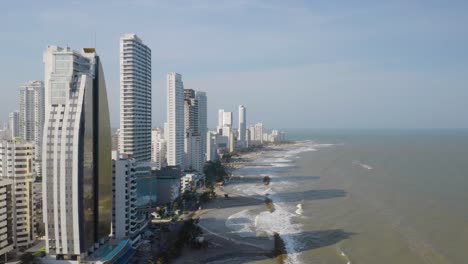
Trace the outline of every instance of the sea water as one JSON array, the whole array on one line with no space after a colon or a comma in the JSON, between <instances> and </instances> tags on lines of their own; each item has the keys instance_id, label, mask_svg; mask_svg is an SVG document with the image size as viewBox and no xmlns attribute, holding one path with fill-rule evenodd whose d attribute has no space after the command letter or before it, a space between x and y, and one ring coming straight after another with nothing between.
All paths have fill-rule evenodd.
<instances>
[{"instance_id":1,"label":"sea water","mask_svg":"<svg viewBox=\"0 0 468 264\"><path fill-rule=\"evenodd\" d=\"M272 236L277 232L283 240L288 254L287 263L407 263L411 264L426 263L468 263L468 149L468 130L454 131L288 131L290 138L296 139L298 143L273 151L263 151L251 165L236 171L247 184L241 182L228 184L227 190L258 199L270 198L274 205L274 211L268 210L262 204L255 210L237 212L226 221L226 226L241 236ZM267 186L262 183L262 176L269 176L272 182ZM275 259L265 259L254 263L276 263Z\"/></svg>"}]
</instances>

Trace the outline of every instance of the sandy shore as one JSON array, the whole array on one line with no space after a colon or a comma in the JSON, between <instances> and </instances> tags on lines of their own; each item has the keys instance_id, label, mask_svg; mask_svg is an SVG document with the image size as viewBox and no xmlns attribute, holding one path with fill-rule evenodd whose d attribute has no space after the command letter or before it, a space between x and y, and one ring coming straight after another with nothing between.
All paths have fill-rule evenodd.
<instances>
[{"instance_id":1,"label":"sandy shore","mask_svg":"<svg viewBox=\"0 0 468 264\"><path fill-rule=\"evenodd\" d=\"M199 225L203 230L205 239L210 243L207 249L197 250L185 249L181 257L177 258L173 263L227 263L226 261L230 260L238 262L243 262L239 257L251 259L259 259L272 258L271 253L273 249L273 240L267 237L243 237L232 231L231 229L227 228L225 223L229 216L243 210L250 209L265 202L257 199L230 194L228 199L224 198L224 193L220 187L216 190L218 198L206 204L202 210L198 210L194 216L195 218L199 218Z\"/></svg>"},{"instance_id":2,"label":"sandy shore","mask_svg":"<svg viewBox=\"0 0 468 264\"><path fill-rule=\"evenodd\" d=\"M224 198L224 194L223 187L216 187L217 198L204 205L202 209L195 212L193 218L199 218L199 225L203 230L205 239L209 242L208 248L199 250L186 249L182 252L182 256L176 259L173 263L210 263L214 264L223 263L244 263L248 260L274 259L272 252L274 248L274 242L272 238L265 235L258 236L250 234L246 235L241 232L235 232L226 226L226 222L230 216L239 212L246 210L258 210L259 206L264 206L267 211L263 197L248 197L233 193L229 193L229 198ZM238 169L243 167L247 164L251 164L262 155L269 151L282 149L286 145L279 145L275 146L269 146L256 152L243 153L238 157L234 158L229 167L232 169ZM236 180L243 180L236 177Z\"/></svg>"}]
</instances>

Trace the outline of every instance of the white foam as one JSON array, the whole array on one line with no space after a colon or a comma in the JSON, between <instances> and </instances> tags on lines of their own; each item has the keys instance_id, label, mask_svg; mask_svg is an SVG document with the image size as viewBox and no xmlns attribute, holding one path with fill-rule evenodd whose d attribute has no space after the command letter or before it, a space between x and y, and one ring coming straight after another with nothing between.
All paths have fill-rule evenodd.
<instances>
[{"instance_id":1,"label":"white foam","mask_svg":"<svg viewBox=\"0 0 468 264\"><path fill-rule=\"evenodd\" d=\"M226 224L229 228L240 235L249 236L254 233L259 234L267 234L272 237L276 232L280 235L284 242L288 254L287 263L301 263L299 246L301 242L296 239L302 232L302 225L293 222L293 218L303 214L304 210L301 202L295 207L284 203L276 197L272 197L275 210L273 212L265 211L255 216L246 210L237 213L229 217ZM254 173L248 176L256 177L267 175L273 179L277 177L277 168L285 168L294 166L294 160L300 157L300 153L316 151L322 148L333 146L333 144L318 144L312 141L304 141L282 150L262 153L268 157L260 156L252 163L258 166L246 166L242 170L249 174L249 168L262 168L262 174ZM233 185L234 190L242 194L252 196L258 195L264 197L268 194L274 194L278 191L291 188L293 183L286 181L277 182L272 180L267 188L264 184L249 184Z\"/></svg>"},{"instance_id":2,"label":"white foam","mask_svg":"<svg viewBox=\"0 0 468 264\"><path fill-rule=\"evenodd\" d=\"M372 170L374 168L366 164L362 163L359 161L353 161L352 164L368 170Z\"/></svg>"},{"instance_id":3,"label":"white foam","mask_svg":"<svg viewBox=\"0 0 468 264\"><path fill-rule=\"evenodd\" d=\"M269 212L263 212L259 214L256 225L256 229L257 233L265 233L272 236L277 232L283 240L285 244L286 251L288 252L288 256L287 263L301 263L299 257L300 253L296 250L299 245L299 241L297 241L291 237L295 235L300 235L302 226L299 224L292 223L292 219L295 215L291 213L284 207L275 203L275 211L271 213Z\"/></svg>"},{"instance_id":4,"label":"white foam","mask_svg":"<svg viewBox=\"0 0 468 264\"><path fill-rule=\"evenodd\" d=\"M249 210L243 210L241 211L236 213L228 217L228 218L225 223L226 227L228 228L238 235L242 237L254 237L257 235L256 234L253 227L254 222L256 222L256 216L254 220L253 214L249 214Z\"/></svg>"},{"instance_id":5,"label":"white foam","mask_svg":"<svg viewBox=\"0 0 468 264\"><path fill-rule=\"evenodd\" d=\"M351 262L349 258L346 253L342 250L340 250L340 254L345 260L347 264L351 264Z\"/></svg>"},{"instance_id":6,"label":"white foam","mask_svg":"<svg viewBox=\"0 0 468 264\"><path fill-rule=\"evenodd\" d=\"M372 170L373 168L371 166L364 164L361 163L360 166L368 170Z\"/></svg>"},{"instance_id":7,"label":"white foam","mask_svg":"<svg viewBox=\"0 0 468 264\"><path fill-rule=\"evenodd\" d=\"M303 204L299 204L295 207L297 207L296 214L301 215L302 215L304 211L302 205Z\"/></svg>"}]
</instances>

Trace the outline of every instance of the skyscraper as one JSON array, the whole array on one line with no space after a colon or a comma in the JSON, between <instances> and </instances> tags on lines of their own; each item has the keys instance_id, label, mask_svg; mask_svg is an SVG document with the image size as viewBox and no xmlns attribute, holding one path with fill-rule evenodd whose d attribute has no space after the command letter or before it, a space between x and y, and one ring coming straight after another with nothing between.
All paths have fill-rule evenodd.
<instances>
[{"instance_id":1,"label":"skyscraper","mask_svg":"<svg viewBox=\"0 0 468 264\"><path fill-rule=\"evenodd\" d=\"M95 250L97 246L104 242L109 237L112 218L112 177L110 125L107 97L103 69L99 57L93 48L86 48L81 52L55 46L49 46L44 53L45 73L45 108L46 114L43 141L43 203L46 234L46 249L49 255L55 255L57 259L79 260Z\"/></svg>"},{"instance_id":2,"label":"skyscraper","mask_svg":"<svg viewBox=\"0 0 468 264\"><path fill-rule=\"evenodd\" d=\"M154 165L152 165L152 167L156 167L156 169L161 169L161 168L166 166L166 159L167 147L166 141L164 137L162 129L158 128L153 128L152 131L152 156L151 160Z\"/></svg>"},{"instance_id":3,"label":"skyscraper","mask_svg":"<svg viewBox=\"0 0 468 264\"><path fill-rule=\"evenodd\" d=\"M184 88L181 75L175 72L167 73L167 120L168 126L167 137L167 162L169 166L175 166L179 165L183 170L184 166Z\"/></svg>"},{"instance_id":4,"label":"skyscraper","mask_svg":"<svg viewBox=\"0 0 468 264\"><path fill-rule=\"evenodd\" d=\"M44 121L44 85L42 81L31 81L20 86L20 105L19 128L19 135L26 141L35 143L35 147L36 173L38 177L42 177L41 166L42 133Z\"/></svg>"},{"instance_id":5,"label":"skyscraper","mask_svg":"<svg viewBox=\"0 0 468 264\"><path fill-rule=\"evenodd\" d=\"M242 105L240 105L239 108L239 123L238 127L239 131L239 138L240 144L242 147L246 147L246 108Z\"/></svg>"},{"instance_id":6,"label":"skyscraper","mask_svg":"<svg viewBox=\"0 0 468 264\"><path fill-rule=\"evenodd\" d=\"M224 112L223 115L223 127L231 127L232 129L233 121L233 113L231 112Z\"/></svg>"},{"instance_id":7,"label":"skyscraper","mask_svg":"<svg viewBox=\"0 0 468 264\"><path fill-rule=\"evenodd\" d=\"M201 138L201 145L202 161L203 165L206 160L207 144L207 137L206 135L208 130L207 129L207 97L205 92L200 91L196 91L195 94L195 98L198 103L198 127Z\"/></svg>"},{"instance_id":8,"label":"skyscraper","mask_svg":"<svg viewBox=\"0 0 468 264\"><path fill-rule=\"evenodd\" d=\"M119 152L129 154L138 162L151 160L151 67L151 50L134 34L126 34L120 40L120 133Z\"/></svg>"},{"instance_id":9,"label":"skyscraper","mask_svg":"<svg viewBox=\"0 0 468 264\"><path fill-rule=\"evenodd\" d=\"M199 134L199 129L198 124L199 126L198 117L198 102L195 98L195 91L192 89L184 89L184 129L185 133L189 132L196 135Z\"/></svg>"},{"instance_id":10,"label":"skyscraper","mask_svg":"<svg viewBox=\"0 0 468 264\"><path fill-rule=\"evenodd\" d=\"M185 168L189 170L201 171L203 166L204 159L204 155L202 152L202 143L200 134L199 123L198 119L199 115L198 101L196 100L195 91L191 89L184 89L184 109L185 137L184 141L185 163Z\"/></svg>"},{"instance_id":11,"label":"skyscraper","mask_svg":"<svg viewBox=\"0 0 468 264\"><path fill-rule=\"evenodd\" d=\"M11 138L13 139L20 136L20 129L19 125L20 115L19 111L13 111L15 112L10 112L9 117L9 121L8 125L10 133Z\"/></svg>"},{"instance_id":12,"label":"skyscraper","mask_svg":"<svg viewBox=\"0 0 468 264\"><path fill-rule=\"evenodd\" d=\"M264 127L262 123L258 123L254 125L254 129L253 138L256 143L263 143L263 141Z\"/></svg>"},{"instance_id":13,"label":"skyscraper","mask_svg":"<svg viewBox=\"0 0 468 264\"><path fill-rule=\"evenodd\" d=\"M221 131L223 127L224 123L224 111L223 109L219 109L218 112L218 122L217 131L215 132L219 133L223 133Z\"/></svg>"}]
</instances>

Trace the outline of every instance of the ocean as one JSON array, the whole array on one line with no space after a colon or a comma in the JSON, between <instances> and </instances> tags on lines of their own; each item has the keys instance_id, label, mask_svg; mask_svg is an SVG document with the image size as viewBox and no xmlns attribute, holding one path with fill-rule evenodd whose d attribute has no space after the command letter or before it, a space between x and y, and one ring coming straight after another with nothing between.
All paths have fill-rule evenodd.
<instances>
[{"instance_id":1,"label":"ocean","mask_svg":"<svg viewBox=\"0 0 468 264\"><path fill-rule=\"evenodd\" d=\"M249 211L244 210L232 215L226 222L226 226L243 235L263 236L278 233L285 243L288 254L287 263L334 263L341 264L354 263L405 264L434 263L449 264L468 263L468 131L323 131L287 131L289 139L296 140L297 144L273 151L264 151L252 164L234 172L242 178L242 182L227 184L226 191L259 198L267 197L273 201L274 209L271 213L263 204ZM260 179L268 175L271 179L270 185L265 186ZM277 263L273 258L249 263Z\"/></svg>"}]
</instances>

